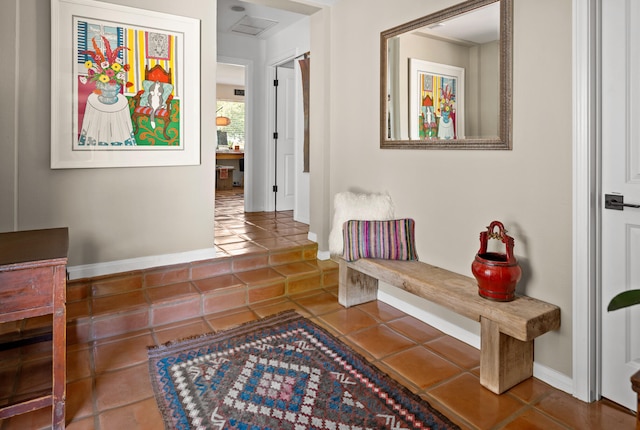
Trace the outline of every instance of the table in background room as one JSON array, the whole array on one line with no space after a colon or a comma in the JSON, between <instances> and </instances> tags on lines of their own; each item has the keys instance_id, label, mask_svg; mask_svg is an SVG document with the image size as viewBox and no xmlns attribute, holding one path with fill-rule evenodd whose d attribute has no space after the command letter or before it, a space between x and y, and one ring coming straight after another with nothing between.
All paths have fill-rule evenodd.
<instances>
[{"instance_id":1,"label":"table in background room","mask_svg":"<svg viewBox=\"0 0 640 430\"><path fill-rule=\"evenodd\" d=\"M225 150L216 150L216 166L229 166L233 168L228 172L232 174L232 185L243 186L244 160L244 150Z\"/></svg>"}]
</instances>

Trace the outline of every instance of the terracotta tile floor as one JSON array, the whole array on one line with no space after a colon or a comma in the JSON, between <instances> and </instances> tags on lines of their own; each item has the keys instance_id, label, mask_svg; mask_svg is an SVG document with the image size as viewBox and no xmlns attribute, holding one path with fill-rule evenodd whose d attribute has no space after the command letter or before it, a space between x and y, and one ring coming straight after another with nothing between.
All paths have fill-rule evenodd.
<instances>
[{"instance_id":1,"label":"terracotta tile floor","mask_svg":"<svg viewBox=\"0 0 640 430\"><path fill-rule=\"evenodd\" d=\"M230 327L287 309L294 309L325 328L367 358L375 365L428 401L464 429L635 429L635 416L606 401L585 404L532 377L499 397L479 385L479 351L384 303L377 301L345 309L337 303L337 286L281 297L173 323L155 325L149 328L85 343L71 343L68 349L67 428L71 430L162 429L163 425L153 395L146 362L146 348L172 340ZM0 383L0 400L15 388L30 392L46 389L49 363L48 350L40 344L0 352L0 381L9 381ZM45 429L50 416L46 409L0 421L0 430L19 429ZM230 214L219 231L243 230L240 222L233 223L230 218L239 216ZM115 283L102 287L119 289ZM305 229L295 223L291 223L294 229ZM271 230L271 239L279 240ZM223 241L215 241L223 250ZM230 251L243 249L239 245Z\"/></svg>"},{"instance_id":2,"label":"terracotta tile floor","mask_svg":"<svg viewBox=\"0 0 640 430\"><path fill-rule=\"evenodd\" d=\"M215 244L218 256L233 256L246 254L267 249L272 250L284 249L295 245L308 244L308 225L293 220L293 211L244 213L243 188L234 188L233 190L216 192L215 224Z\"/></svg>"}]
</instances>

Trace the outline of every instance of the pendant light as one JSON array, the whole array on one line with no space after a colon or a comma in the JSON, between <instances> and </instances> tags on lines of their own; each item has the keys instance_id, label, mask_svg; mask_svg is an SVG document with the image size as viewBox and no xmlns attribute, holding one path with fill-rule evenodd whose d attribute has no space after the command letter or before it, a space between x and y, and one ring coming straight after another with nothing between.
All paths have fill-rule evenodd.
<instances>
[{"instance_id":1,"label":"pendant light","mask_svg":"<svg viewBox=\"0 0 640 430\"><path fill-rule=\"evenodd\" d=\"M225 116L216 116L216 126L228 126L231 122L230 118ZM219 112L222 108L221 106L216 112Z\"/></svg>"}]
</instances>

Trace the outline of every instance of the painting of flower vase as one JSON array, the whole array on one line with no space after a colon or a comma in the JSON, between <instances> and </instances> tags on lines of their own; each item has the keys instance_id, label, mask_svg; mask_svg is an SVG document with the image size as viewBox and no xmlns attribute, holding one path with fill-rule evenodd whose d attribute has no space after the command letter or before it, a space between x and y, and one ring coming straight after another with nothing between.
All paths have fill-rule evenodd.
<instances>
[{"instance_id":1,"label":"painting of flower vase","mask_svg":"<svg viewBox=\"0 0 640 430\"><path fill-rule=\"evenodd\" d=\"M200 20L138 8L92 0L51 0L51 53L53 60L51 69L51 168L86 168L194 165L200 164Z\"/></svg>"}]
</instances>

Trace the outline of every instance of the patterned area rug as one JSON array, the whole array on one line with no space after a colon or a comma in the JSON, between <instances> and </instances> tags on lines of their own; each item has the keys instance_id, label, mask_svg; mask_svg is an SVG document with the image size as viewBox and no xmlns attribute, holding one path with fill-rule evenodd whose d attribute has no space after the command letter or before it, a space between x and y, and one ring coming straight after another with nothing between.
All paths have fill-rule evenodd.
<instances>
[{"instance_id":1,"label":"patterned area rug","mask_svg":"<svg viewBox=\"0 0 640 430\"><path fill-rule=\"evenodd\" d=\"M424 401L369 364L365 359L324 330L293 311L289 311L222 332L171 343L149 349L149 367L156 398L167 429L240 429L244 430L315 429L337 430L376 429L459 429L456 425Z\"/></svg>"}]
</instances>

